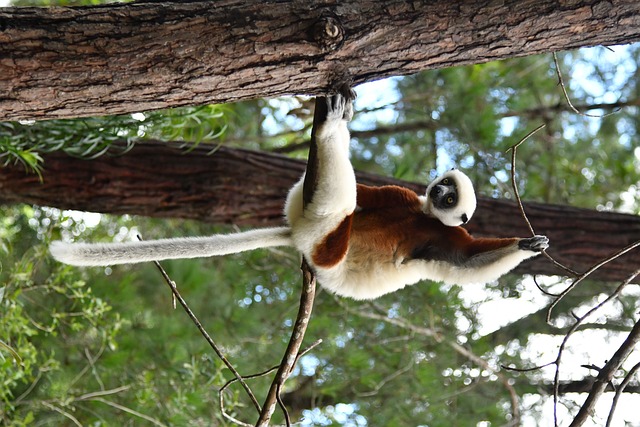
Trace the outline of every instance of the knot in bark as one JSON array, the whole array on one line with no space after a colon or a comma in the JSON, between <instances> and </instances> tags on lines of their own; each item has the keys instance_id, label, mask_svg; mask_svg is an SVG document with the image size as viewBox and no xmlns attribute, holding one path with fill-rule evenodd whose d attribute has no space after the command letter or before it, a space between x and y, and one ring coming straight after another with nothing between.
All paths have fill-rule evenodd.
<instances>
[{"instance_id":1,"label":"knot in bark","mask_svg":"<svg viewBox=\"0 0 640 427\"><path fill-rule=\"evenodd\" d=\"M324 50L334 50L342 44L344 40L344 28L336 18L332 17L323 17L313 26L313 40Z\"/></svg>"}]
</instances>

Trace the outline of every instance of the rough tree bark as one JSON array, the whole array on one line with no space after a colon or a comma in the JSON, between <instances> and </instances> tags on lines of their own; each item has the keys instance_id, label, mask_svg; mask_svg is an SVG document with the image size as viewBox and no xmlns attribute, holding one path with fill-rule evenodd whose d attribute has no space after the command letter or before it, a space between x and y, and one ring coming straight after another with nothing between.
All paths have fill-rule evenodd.
<instances>
[{"instance_id":1,"label":"rough tree bark","mask_svg":"<svg viewBox=\"0 0 640 427\"><path fill-rule=\"evenodd\" d=\"M304 171L305 163L278 155L222 147L212 155L207 155L207 147L198 147L188 153L160 142L138 144L127 155L115 157L103 156L94 160L83 160L56 153L45 156L43 182L35 175L26 173L19 166L0 168L0 203L26 202L63 208L122 214L135 214L158 217L182 217L217 223L232 223L245 226L264 226L282 224L282 205L288 190ZM635 216L527 202L526 210L537 233L549 235L551 242L550 254L578 271L582 271L597 261L640 238L640 217ZM500 236L511 235L527 236L528 232L516 206L510 201L480 198L478 208L468 228L476 235ZM640 263L640 251L636 250L598 271L593 278L623 281ZM420 193L425 191L424 185L399 181L370 174L358 173L359 182L375 185L394 184L405 185ZM539 257L519 268L519 272L546 274L561 274L546 259Z\"/></svg>"},{"instance_id":2,"label":"rough tree bark","mask_svg":"<svg viewBox=\"0 0 640 427\"><path fill-rule=\"evenodd\" d=\"M45 119L114 114L196 104L215 103L288 94L324 94L348 78L355 84L393 75L404 75L425 69L474 63L585 46L623 44L640 40L640 3L636 0L601 1L511 0L496 2L485 0L410 2L403 0L292 0L267 3L250 0L226 0L222 1L144 2L81 8L0 8L0 120Z\"/></svg>"}]
</instances>

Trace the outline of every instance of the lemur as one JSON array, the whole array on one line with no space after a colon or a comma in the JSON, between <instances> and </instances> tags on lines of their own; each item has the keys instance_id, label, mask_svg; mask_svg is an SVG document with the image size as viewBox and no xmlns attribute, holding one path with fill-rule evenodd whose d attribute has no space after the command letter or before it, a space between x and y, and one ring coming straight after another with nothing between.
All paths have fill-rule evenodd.
<instances>
[{"instance_id":1,"label":"lemur","mask_svg":"<svg viewBox=\"0 0 640 427\"><path fill-rule=\"evenodd\" d=\"M65 263L81 266L103 266L169 259L217 256L276 246L294 246L306 259L324 288L335 294L360 300L373 299L425 279L452 284L486 283L495 280L529 258L535 256L548 247L548 239L544 235L525 238L474 238L461 226L470 220L476 208L475 192L469 177L454 168L430 183L424 195L419 195L409 189L397 186L374 187L358 184L349 157L350 136L346 123L352 119L355 93L348 88L341 92L318 100L326 103L327 113L316 132L318 167L318 174L315 191L310 202L303 208L303 177L290 189L284 208L287 226L249 230L231 234L103 244L52 242L50 250L54 258Z\"/></svg>"}]
</instances>

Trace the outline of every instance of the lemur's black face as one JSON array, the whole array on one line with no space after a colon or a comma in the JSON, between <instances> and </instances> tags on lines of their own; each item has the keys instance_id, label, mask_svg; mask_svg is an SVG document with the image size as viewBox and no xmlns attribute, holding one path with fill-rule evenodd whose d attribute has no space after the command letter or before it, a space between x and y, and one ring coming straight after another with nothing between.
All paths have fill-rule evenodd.
<instances>
[{"instance_id":1,"label":"lemur's black face","mask_svg":"<svg viewBox=\"0 0 640 427\"><path fill-rule=\"evenodd\" d=\"M467 176L458 170L454 169L447 172L441 177L437 179L428 186L426 195L428 202L425 212L441 221L444 225L451 226L458 226L467 223L475 211L476 205L475 191L471 182Z\"/></svg>"},{"instance_id":2,"label":"lemur's black face","mask_svg":"<svg viewBox=\"0 0 640 427\"><path fill-rule=\"evenodd\" d=\"M443 179L434 185L429 194L429 195L435 208L442 210L446 210L456 207L458 200L458 192L455 180L447 177Z\"/></svg>"}]
</instances>

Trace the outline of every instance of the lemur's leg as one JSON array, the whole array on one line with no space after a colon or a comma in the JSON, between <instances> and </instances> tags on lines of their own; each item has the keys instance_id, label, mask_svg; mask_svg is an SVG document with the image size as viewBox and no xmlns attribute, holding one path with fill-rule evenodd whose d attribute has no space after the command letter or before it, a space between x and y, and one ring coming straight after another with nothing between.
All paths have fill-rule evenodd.
<instances>
[{"instance_id":1,"label":"lemur's leg","mask_svg":"<svg viewBox=\"0 0 640 427\"><path fill-rule=\"evenodd\" d=\"M351 215L356 210L356 184L355 175L349 159L349 148L350 138L346 122L352 118L352 104L355 94L348 88L341 93L325 98L327 114L316 127L317 163L317 172L311 199L303 209L303 196L304 176L290 191L285 207L285 211L291 230L294 244L316 267L334 265L343 260L347 250ZM335 241L334 236L339 236L339 241Z\"/></svg>"},{"instance_id":2,"label":"lemur's leg","mask_svg":"<svg viewBox=\"0 0 640 427\"><path fill-rule=\"evenodd\" d=\"M352 116L352 92L348 91L326 98L327 110L326 120L319 127L316 132L317 156L318 166L317 179L312 199L305 209L305 216L320 217L337 214L346 216L354 211L356 206L356 184L355 175L349 157L350 136L347 127L347 122Z\"/></svg>"},{"instance_id":3,"label":"lemur's leg","mask_svg":"<svg viewBox=\"0 0 640 427\"><path fill-rule=\"evenodd\" d=\"M317 175L312 198L304 210L304 217L311 220L318 218L324 218L335 215L346 216L355 211L356 201L356 182L354 172L349 159L349 149L350 137L347 127L347 123L353 116L352 102L356 94L348 88L341 93L325 98L327 110L326 117L316 131L317 157ZM303 184L305 175L290 191L285 208L285 212L289 223L293 226L297 219L303 216L302 201Z\"/></svg>"}]
</instances>

